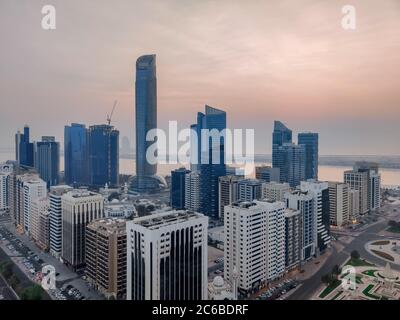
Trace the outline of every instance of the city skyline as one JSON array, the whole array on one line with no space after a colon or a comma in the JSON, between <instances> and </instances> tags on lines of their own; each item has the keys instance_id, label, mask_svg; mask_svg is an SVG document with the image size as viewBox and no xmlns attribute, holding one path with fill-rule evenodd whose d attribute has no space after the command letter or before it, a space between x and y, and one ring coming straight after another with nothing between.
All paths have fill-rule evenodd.
<instances>
[{"instance_id":1,"label":"city skyline","mask_svg":"<svg viewBox=\"0 0 400 320\"><path fill-rule=\"evenodd\" d=\"M400 96L395 87L399 75L400 58L394 53L400 48L399 15L399 3L390 0L377 3L373 1L353 1L357 11L357 28L353 31L343 30L340 25L342 4L335 1L325 4L309 1L286 1L279 4L256 3L242 4L225 2L218 5L225 10L213 10L215 5L210 2L179 4L174 1L148 4L120 1L117 7L102 1L97 4L96 15L88 2L79 2L79 10L75 10L77 3L54 1L57 12L57 29L48 33L40 28L41 4L2 2L0 12L1 34L9 45L0 55L4 63L1 68L1 101L4 121L0 129L0 149L11 149L16 128L22 128L26 122L31 128L31 140L39 141L42 135L53 134L57 141L63 141L64 125L75 122L87 124L104 123L115 99L119 101L112 124L134 144L134 80L132 76L136 57L146 53L156 53L158 58L158 126L166 129L169 120L177 120L180 127L189 127L193 120L193 115L206 103L227 111L227 128L255 128L255 153L269 154L271 149L270 133L275 119L281 120L295 132L312 131L320 134L320 154L364 154L399 155L400 148L396 138L400 133L398 122ZM241 19L240 30L234 22ZM114 15L105 14L113 8ZM278 18L264 19L265 15ZM206 16L207 24L201 23Z\"/></svg>"}]
</instances>

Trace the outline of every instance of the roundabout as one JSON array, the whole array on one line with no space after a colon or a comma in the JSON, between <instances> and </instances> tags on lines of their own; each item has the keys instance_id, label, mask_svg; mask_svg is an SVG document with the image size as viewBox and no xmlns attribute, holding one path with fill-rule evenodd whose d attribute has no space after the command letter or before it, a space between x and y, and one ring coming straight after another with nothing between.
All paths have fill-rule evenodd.
<instances>
[{"instance_id":1,"label":"roundabout","mask_svg":"<svg viewBox=\"0 0 400 320\"><path fill-rule=\"evenodd\" d=\"M377 240L368 242L365 246L365 249L371 254L378 258L396 265L400 265L400 241L396 240L385 239L383 240Z\"/></svg>"}]
</instances>

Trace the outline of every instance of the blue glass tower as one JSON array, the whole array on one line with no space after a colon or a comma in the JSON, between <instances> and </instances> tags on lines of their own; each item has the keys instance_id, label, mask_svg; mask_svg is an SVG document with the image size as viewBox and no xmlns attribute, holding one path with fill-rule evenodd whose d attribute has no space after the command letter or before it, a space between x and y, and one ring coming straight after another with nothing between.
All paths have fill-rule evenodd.
<instances>
[{"instance_id":1,"label":"blue glass tower","mask_svg":"<svg viewBox=\"0 0 400 320\"><path fill-rule=\"evenodd\" d=\"M197 118L197 124L194 128L197 130L198 144L198 167L200 174L200 211L209 216L217 218L218 216L218 178L226 175L225 154L225 138L222 131L226 129L226 113L223 111L206 105L204 114L199 112ZM219 134L218 139L213 139L211 130L213 130ZM210 133L210 135L203 135L203 130ZM208 138L208 141L203 140Z\"/></svg>"},{"instance_id":2,"label":"blue glass tower","mask_svg":"<svg viewBox=\"0 0 400 320\"><path fill-rule=\"evenodd\" d=\"M24 166L33 167L34 165L34 148L33 143L30 142L30 130L27 124L24 128L24 134L19 131L18 131L15 137L15 144L16 160L20 165Z\"/></svg>"},{"instance_id":3,"label":"blue glass tower","mask_svg":"<svg viewBox=\"0 0 400 320\"><path fill-rule=\"evenodd\" d=\"M287 165L287 156L283 152L282 146L287 143L292 144L292 131L285 126L282 122L278 121L274 121L274 130L272 136L272 164L273 168L280 168L280 182L289 182L287 177L288 173Z\"/></svg>"},{"instance_id":4,"label":"blue glass tower","mask_svg":"<svg viewBox=\"0 0 400 320\"><path fill-rule=\"evenodd\" d=\"M185 207L185 178L186 174L190 173L190 170L188 170L184 168L181 168L171 171L171 192L170 197L171 207L175 209L184 209Z\"/></svg>"},{"instance_id":5,"label":"blue glass tower","mask_svg":"<svg viewBox=\"0 0 400 320\"><path fill-rule=\"evenodd\" d=\"M89 149L88 144L88 131L85 126L86 125L73 123L71 126L65 126L64 131L64 150L65 172L65 182L69 185L80 186L89 184L89 160L88 153Z\"/></svg>"},{"instance_id":6,"label":"blue glass tower","mask_svg":"<svg viewBox=\"0 0 400 320\"><path fill-rule=\"evenodd\" d=\"M318 180L318 133L305 133L298 133L298 144L305 146L306 157L306 161L305 178L310 179Z\"/></svg>"},{"instance_id":7,"label":"blue glass tower","mask_svg":"<svg viewBox=\"0 0 400 320\"><path fill-rule=\"evenodd\" d=\"M132 182L132 190L139 192L150 192L158 189L160 184L160 179L156 176L157 168L157 164L152 164L147 161L146 154L147 148L155 142L150 141L146 141L146 136L149 130L157 129L157 90L156 67L156 55L145 55L138 58L136 62L135 103L136 133L136 176Z\"/></svg>"},{"instance_id":8,"label":"blue glass tower","mask_svg":"<svg viewBox=\"0 0 400 320\"><path fill-rule=\"evenodd\" d=\"M35 143L34 150L34 165L38 172L40 176L40 178L46 182L48 188L59 184L59 179L60 171L59 167L60 161L60 152L59 143L55 141L55 138L51 136L43 136L41 141Z\"/></svg>"},{"instance_id":9,"label":"blue glass tower","mask_svg":"<svg viewBox=\"0 0 400 320\"><path fill-rule=\"evenodd\" d=\"M110 186L118 186L119 182L119 131L114 129L114 127L109 125L94 125L89 128L89 161L90 183L92 186L101 187L107 184Z\"/></svg>"}]
</instances>

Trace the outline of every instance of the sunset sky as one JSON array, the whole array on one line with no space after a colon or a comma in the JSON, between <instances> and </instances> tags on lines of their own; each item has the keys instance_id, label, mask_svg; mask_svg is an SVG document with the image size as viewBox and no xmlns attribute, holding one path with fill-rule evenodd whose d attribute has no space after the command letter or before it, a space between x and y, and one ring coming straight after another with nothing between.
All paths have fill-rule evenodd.
<instances>
[{"instance_id":1,"label":"sunset sky","mask_svg":"<svg viewBox=\"0 0 400 320\"><path fill-rule=\"evenodd\" d=\"M196 121L196 112L203 111L205 104L226 110L229 128L254 128L256 135L256 153L271 153L271 138L273 119L281 120L296 133L300 131L320 132L320 155L343 154L400 154L400 0L330 0L242 1L170 0L150 1L118 0L0 0L0 109L0 149L13 147L14 133L26 123L30 125L32 137L36 139L43 135L55 135L58 141L63 142L63 126L72 122L91 124L104 123L115 99L119 101L112 123L134 143L134 66L138 55L157 54L158 100L158 126L165 128L169 120L178 120L182 128ZM42 5L53 4L57 11L57 30L46 31L41 28ZM342 5L354 5L357 11L357 30L344 30L341 25Z\"/></svg>"}]
</instances>

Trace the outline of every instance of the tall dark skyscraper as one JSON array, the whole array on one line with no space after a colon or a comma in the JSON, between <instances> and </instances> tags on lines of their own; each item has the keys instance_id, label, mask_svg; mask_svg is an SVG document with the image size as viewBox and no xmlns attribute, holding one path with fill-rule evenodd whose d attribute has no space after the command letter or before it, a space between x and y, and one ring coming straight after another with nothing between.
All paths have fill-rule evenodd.
<instances>
[{"instance_id":1,"label":"tall dark skyscraper","mask_svg":"<svg viewBox=\"0 0 400 320\"><path fill-rule=\"evenodd\" d=\"M55 138L51 136L44 136L40 142L36 142L34 148L34 165L40 175L40 178L46 182L48 188L59 184L60 168L60 150L59 143L55 141Z\"/></svg>"},{"instance_id":2,"label":"tall dark skyscraper","mask_svg":"<svg viewBox=\"0 0 400 320\"><path fill-rule=\"evenodd\" d=\"M24 128L24 134L19 131L18 131L15 137L15 144L16 160L20 165L32 167L34 166L34 152L33 143L30 142L30 130L29 128L26 124Z\"/></svg>"},{"instance_id":3,"label":"tall dark skyscraper","mask_svg":"<svg viewBox=\"0 0 400 320\"><path fill-rule=\"evenodd\" d=\"M280 182L288 182L292 188L299 185L301 180L305 180L306 160L306 150L304 145L296 145L292 143L292 131L286 127L281 121L275 121L274 124L272 153L272 162L273 168L279 168L280 174Z\"/></svg>"},{"instance_id":4,"label":"tall dark skyscraper","mask_svg":"<svg viewBox=\"0 0 400 320\"><path fill-rule=\"evenodd\" d=\"M318 180L318 133L311 133L308 132L304 133L298 133L298 145L304 145L305 147L306 158L305 179L311 179Z\"/></svg>"},{"instance_id":5,"label":"tall dark skyscraper","mask_svg":"<svg viewBox=\"0 0 400 320\"><path fill-rule=\"evenodd\" d=\"M218 217L218 178L226 175L225 154L225 138L221 135L218 140L216 140L209 136L209 141L202 141L202 129L211 130L215 129L215 130L220 133L226 128L226 114L224 111L205 105L205 113L198 113L197 120L197 125L192 126L192 130L196 130L198 139L198 167L200 174L200 212L209 216Z\"/></svg>"},{"instance_id":6,"label":"tall dark skyscraper","mask_svg":"<svg viewBox=\"0 0 400 320\"><path fill-rule=\"evenodd\" d=\"M80 186L89 184L89 159L88 131L84 125L74 123L69 126L65 126L64 131L64 150L65 172L65 180L66 184Z\"/></svg>"},{"instance_id":7,"label":"tall dark skyscraper","mask_svg":"<svg viewBox=\"0 0 400 320\"><path fill-rule=\"evenodd\" d=\"M185 168L180 168L175 170L171 171L171 192L170 197L171 207L175 209L184 209L185 207L185 182L186 174L190 173L190 171Z\"/></svg>"},{"instance_id":8,"label":"tall dark skyscraper","mask_svg":"<svg viewBox=\"0 0 400 320\"><path fill-rule=\"evenodd\" d=\"M111 186L117 186L119 183L119 131L114 129L114 127L109 125L95 125L89 127L89 159L90 183L91 185L100 187L105 185L106 183Z\"/></svg>"},{"instance_id":9,"label":"tall dark skyscraper","mask_svg":"<svg viewBox=\"0 0 400 320\"><path fill-rule=\"evenodd\" d=\"M140 192L148 192L158 189L160 184L160 178L156 176L157 170L157 165L148 162L146 156L146 152L149 146L155 142L150 141L146 141L146 136L149 130L157 128L157 90L156 67L156 55L145 55L138 58L136 62L135 102L136 132L136 176L132 182L132 190Z\"/></svg>"}]
</instances>

